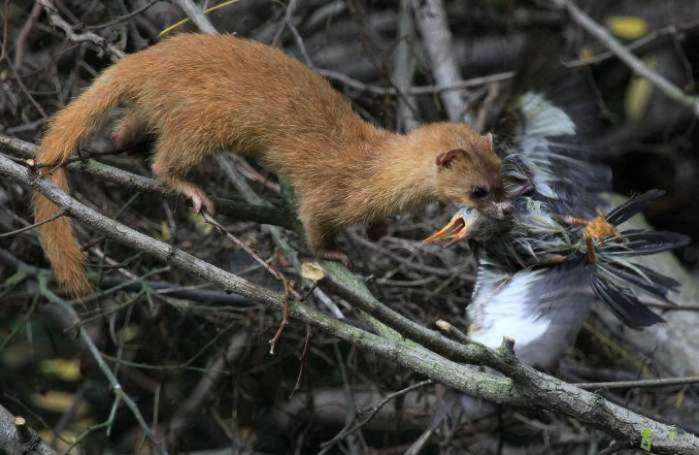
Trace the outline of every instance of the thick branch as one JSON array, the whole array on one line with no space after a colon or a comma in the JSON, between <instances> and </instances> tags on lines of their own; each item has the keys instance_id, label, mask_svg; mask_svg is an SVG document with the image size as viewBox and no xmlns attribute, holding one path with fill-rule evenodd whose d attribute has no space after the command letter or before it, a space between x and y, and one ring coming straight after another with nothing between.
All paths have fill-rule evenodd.
<instances>
[{"instance_id":1,"label":"thick branch","mask_svg":"<svg viewBox=\"0 0 699 455\"><path fill-rule=\"evenodd\" d=\"M645 417L614 404L595 394L583 390L520 364L509 353L488 351L487 359L470 359L481 362L494 362L508 372L515 380L484 373L457 363L421 346L371 334L330 317L302 303L291 301L288 306L291 317L314 326L390 362L396 363L460 391L494 402L522 407L539 407L559 412L579 420L633 446L640 445L641 435L649 431L653 439L653 449L658 453L687 454L699 452L699 440L693 435ZM257 302L280 309L284 306L283 296L234 275L178 249L140 233L106 217L73 199L47 180L33 177L23 167L0 154L0 175L32 187L54 202L72 216L106 237L167 262L173 266Z\"/></svg>"},{"instance_id":2,"label":"thick branch","mask_svg":"<svg viewBox=\"0 0 699 455\"><path fill-rule=\"evenodd\" d=\"M437 84L445 86L451 85L461 80L461 76L459 66L456 60L452 45L452 41L442 0L413 0L413 7L415 11L419 28L422 35L425 48L429 57L432 72ZM463 91L446 91L440 93L449 117L453 121L463 121L466 109L466 105L463 95Z\"/></svg>"},{"instance_id":3,"label":"thick branch","mask_svg":"<svg viewBox=\"0 0 699 455\"><path fill-rule=\"evenodd\" d=\"M284 227L292 230L296 228L295 216L280 204L273 205L269 203L252 203L236 198L227 198L213 197L217 210L220 214L232 217L238 221L252 221L262 224L269 224ZM141 191L149 193L158 193L173 199L180 196L167 190L161 183L156 180L111 166L91 159L69 163L68 169L77 170L135 191ZM30 159L34 157L37 146L19 139L0 134L0 146L15 156Z\"/></svg>"},{"instance_id":4,"label":"thick branch","mask_svg":"<svg viewBox=\"0 0 699 455\"><path fill-rule=\"evenodd\" d=\"M10 412L0 405L0 449L4 452L10 454L41 455L56 455L56 452L42 441L36 433L28 427L26 420L21 417L15 417Z\"/></svg>"}]
</instances>

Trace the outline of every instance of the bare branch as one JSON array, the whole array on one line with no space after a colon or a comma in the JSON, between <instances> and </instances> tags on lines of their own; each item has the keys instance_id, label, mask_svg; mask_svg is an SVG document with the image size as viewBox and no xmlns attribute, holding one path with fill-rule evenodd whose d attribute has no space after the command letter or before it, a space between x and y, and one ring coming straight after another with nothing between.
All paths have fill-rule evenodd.
<instances>
[{"instance_id":1,"label":"bare branch","mask_svg":"<svg viewBox=\"0 0 699 455\"><path fill-rule=\"evenodd\" d=\"M54 5L52 0L37 0L45 9L53 25L63 30L69 40L78 43L87 42L91 43L103 51L106 51L114 61L118 60L124 56L123 52L100 36L91 32L79 33L64 19L63 19Z\"/></svg>"},{"instance_id":2,"label":"bare branch","mask_svg":"<svg viewBox=\"0 0 699 455\"><path fill-rule=\"evenodd\" d=\"M589 33L597 39L621 60L634 72L638 75L648 80L667 96L682 105L692 110L695 116L699 117L699 97L688 95L678 87L661 75L651 69L635 56L623 45L617 40L603 27L596 22L581 10L571 0L554 0L556 5L567 10L571 18Z\"/></svg>"},{"instance_id":3,"label":"bare branch","mask_svg":"<svg viewBox=\"0 0 699 455\"><path fill-rule=\"evenodd\" d=\"M292 229L296 228L295 218L285 207L262 200L256 203L251 203L230 197L224 198L212 197L220 214L232 216L239 221L253 221L263 224L269 224ZM135 191L141 191L151 193L158 193L170 198L178 198L179 196L171 192L158 181L151 178L140 175L90 159L68 164L67 168L72 171L77 170ZM27 159L32 159L38 146L13 137L0 134L0 148L4 149L12 155Z\"/></svg>"},{"instance_id":4,"label":"bare branch","mask_svg":"<svg viewBox=\"0 0 699 455\"><path fill-rule=\"evenodd\" d=\"M173 0L173 2L179 6L189 17L199 30L205 33L212 34L218 33L216 29L208 18L200 8L191 0Z\"/></svg>"},{"instance_id":5,"label":"bare branch","mask_svg":"<svg viewBox=\"0 0 699 455\"><path fill-rule=\"evenodd\" d=\"M452 40L442 0L413 0L413 6L426 50L429 56L432 72L438 85L445 86L453 85L461 79L461 73L452 46ZM444 91L441 95L449 117L453 121L463 121L466 109L466 104L462 91Z\"/></svg>"},{"instance_id":6,"label":"bare branch","mask_svg":"<svg viewBox=\"0 0 699 455\"><path fill-rule=\"evenodd\" d=\"M6 409L0 405L0 449L6 453L11 454L40 455L56 455L56 452L41 440L35 432L29 428L25 419L21 417L15 417Z\"/></svg>"},{"instance_id":7,"label":"bare branch","mask_svg":"<svg viewBox=\"0 0 699 455\"><path fill-rule=\"evenodd\" d=\"M459 345L413 323L410 333L433 343L435 347L460 361L494 366L511 378L485 373L453 361L408 339L386 338L369 333L333 318L293 299L288 303L289 317L312 325L361 349L367 350L384 359L410 369L457 390L497 403L521 407L544 408L573 417L618 439L627 441L634 446L640 444L643 434L652 433L654 452L666 454L689 454L699 452L699 439L691 434L643 416L613 403L600 396L583 390L522 364L505 352L495 352L477 344ZM283 296L216 267L183 251L140 233L103 215L71 198L48 180L32 176L23 167L0 154L0 174L20 184L30 185L68 213L97 232L117 242L139 250L193 275L260 303L279 309L284 307ZM359 294L355 302L362 302L364 309L371 307L369 299ZM394 328L400 331L406 325L402 318L394 318Z\"/></svg>"}]
</instances>

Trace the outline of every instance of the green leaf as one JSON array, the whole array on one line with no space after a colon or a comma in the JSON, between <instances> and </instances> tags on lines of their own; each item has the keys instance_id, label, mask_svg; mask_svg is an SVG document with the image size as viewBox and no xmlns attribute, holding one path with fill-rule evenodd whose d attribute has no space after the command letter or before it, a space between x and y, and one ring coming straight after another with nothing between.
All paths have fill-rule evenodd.
<instances>
[{"instance_id":1,"label":"green leaf","mask_svg":"<svg viewBox=\"0 0 699 455\"><path fill-rule=\"evenodd\" d=\"M606 19L607 26L613 34L620 38L630 40L634 40L644 37L649 31L649 25L644 19L634 16L612 16Z\"/></svg>"},{"instance_id":2,"label":"green leaf","mask_svg":"<svg viewBox=\"0 0 699 455\"><path fill-rule=\"evenodd\" d=\"M644 118L648 110L653 93L653 86L647 79L640 77L634 76L631 80L627 88L624 101L626 117L632 122L637 123ZM655 68L656 64L655 58L650 58L644 59L644 63L651 69Z\"/></svg>"}]
</instances>

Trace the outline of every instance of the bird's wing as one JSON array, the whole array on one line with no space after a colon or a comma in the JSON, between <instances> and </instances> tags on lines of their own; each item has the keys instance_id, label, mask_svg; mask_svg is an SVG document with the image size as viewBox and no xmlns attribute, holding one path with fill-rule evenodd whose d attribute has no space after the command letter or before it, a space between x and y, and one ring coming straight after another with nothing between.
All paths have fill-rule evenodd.
<instances>
[{"instance_id":1,"label":"bird's wing","mask_svg":"<svg viewBox=\"0 0 699 455\"><path fill-rule=\"evenodd\" d=\"M552 267L536 269L524 269L513 273L483 258L479 264L476 283L471 302L467 308L469 323L469 338L493 348L500 346L504 337L514 339L517 355L530 364L548 368L567 347L577 331L592 302L590 287L593 278L590 268L581 264L567 263Z\"/></svg>"},{"instance_id":2,"label":"bird's wing","mask_svg":"<svg viewBox=\"0 0 699 455\"><path fill-rule=\"evenodd\" d=\"M562 214L575 214L580 217L591 216L604 204L598 194L611 189L611 172L608 167L590 162L583 143L585 132L579 130L573 108L568 113L552 102L541 92L527 92L514 100L502 115L504 119L495 131L495 139L504 139L499 148L504 163L503 172L508 178L508 192L515 195L524 194L546 203L548 212Z\"/></svg>"},{"instance_id":3,"label":"bird's wing","mask_svg":"<svg viewBox=\"0 0 699 455\"><path fill-rule=\"evenodd\" d=\"M580 264L586 256L591 280L584 280L597 296L627 325L634 328L640 328L662 321L643 301L642 297L668 302L669 291L676 289L675 283L658 273L643 269L632 261L633 257L666 251L686 245L690 239L679 234L649 230L620 230L621 241L612 237L589 239L581 226L569 225L562 221L561 216L569 218L586 218L599 212L602 204L599 193L608 189L611 175L606 167L585 161L584 149L574 144L579 140L575 123L565 112L538 93L526 93L516 101L518 123L508 122L511 126L510 138L502 151L505 155L504 176L514 183L514 223L507 240L483 247L482 260L512 268L518 264L523 268L552 255L564 256L569 263ZM609 211L604 217L610 226L619 225L641 211L650 203L663 195L663 191L653 190L633 198ZM543 269L543 274L558 275L556 266ZM587 276L588 272L577 272L579 265L570 272ZM547 282L540 279L543 290ZM555 286L550 279L547 284Z\"/></svg>"}]
</instances>

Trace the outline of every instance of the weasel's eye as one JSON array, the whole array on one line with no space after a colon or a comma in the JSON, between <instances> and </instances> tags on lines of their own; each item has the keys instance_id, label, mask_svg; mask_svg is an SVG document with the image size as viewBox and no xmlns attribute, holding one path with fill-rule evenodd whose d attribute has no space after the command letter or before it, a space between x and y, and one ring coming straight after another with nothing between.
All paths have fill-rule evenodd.
<instances>
[{"instance_id":1,"label":"weasel's eye","mask_svg":"<svg viewBox=\"0 0 699 455\"><path fill-rule=\"evenodd\" d=\"M478 186L477 186L472 189L471 194L471 198L474 199L481 199L487 196L489 192L486 188Z\"/></svg>"}]
</instances>

